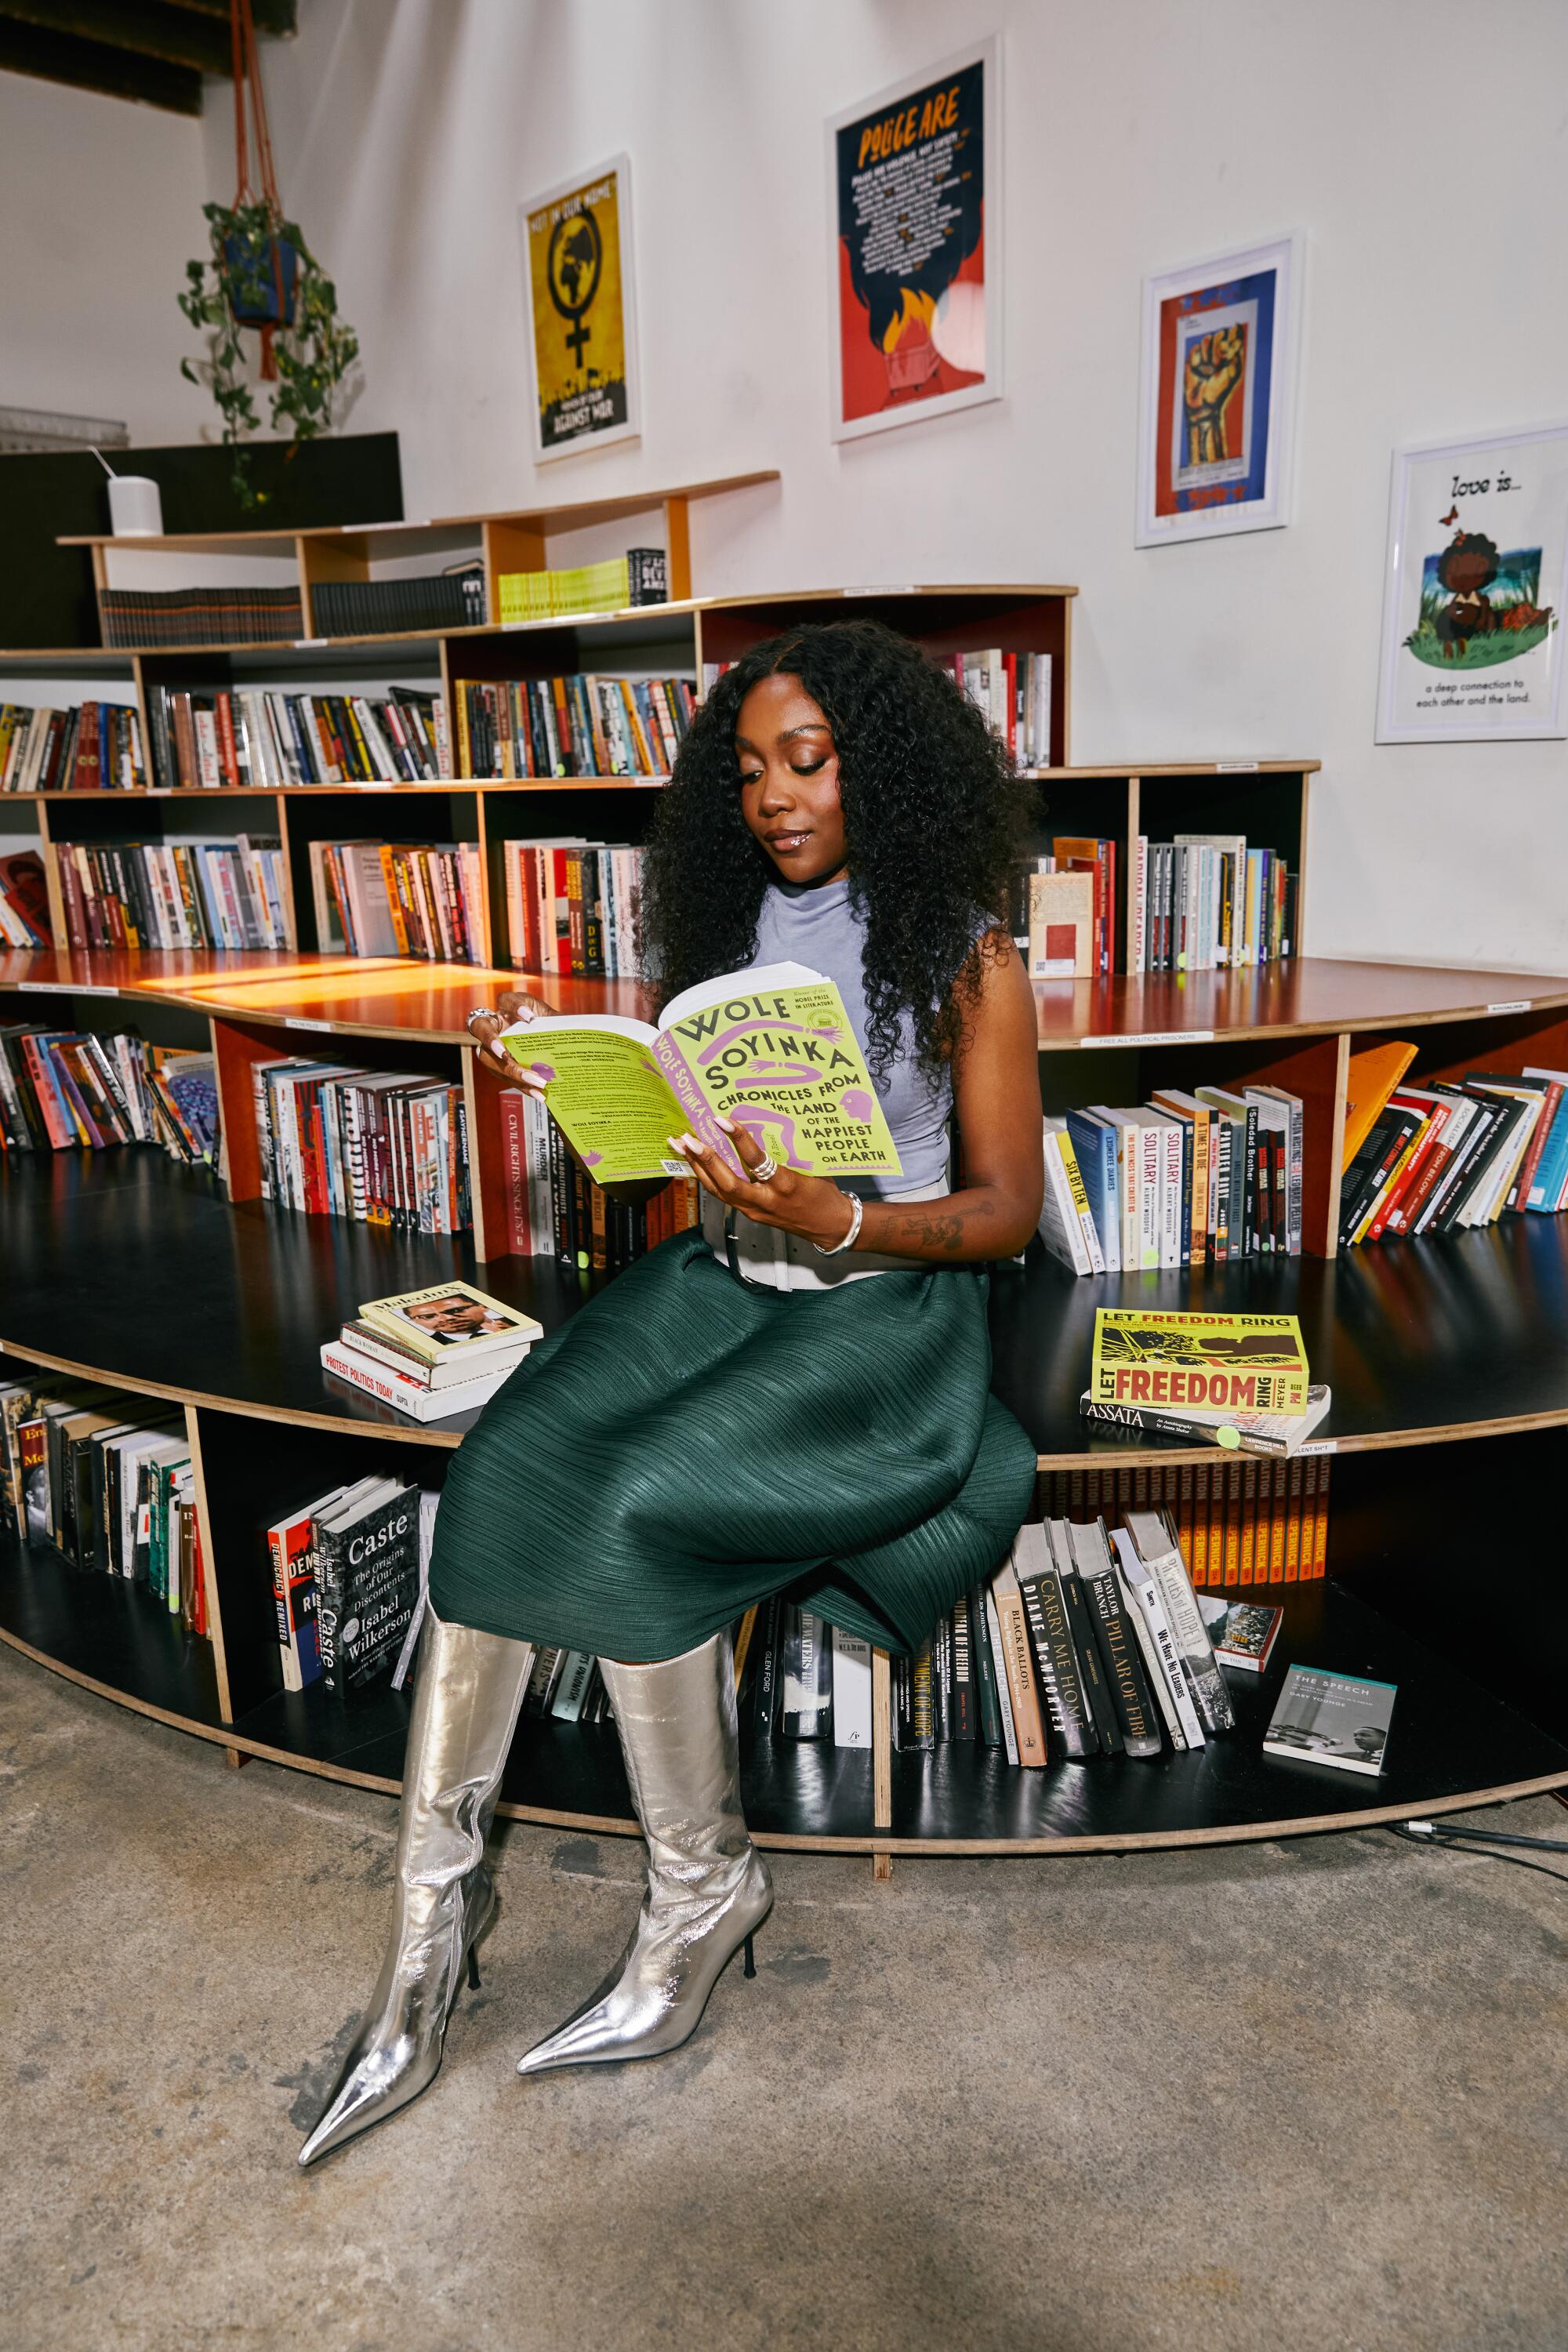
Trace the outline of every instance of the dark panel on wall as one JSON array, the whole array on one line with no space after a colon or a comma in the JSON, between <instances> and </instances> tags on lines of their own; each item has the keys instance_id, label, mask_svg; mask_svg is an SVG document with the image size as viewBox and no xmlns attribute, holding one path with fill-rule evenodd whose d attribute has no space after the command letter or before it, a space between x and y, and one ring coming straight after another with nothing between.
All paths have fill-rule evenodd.
<instances>
[{"instance_id":1,"label":"dark panel on wall","mask_svg":"<svg viewBox=\"0 0 1568 2352\"><path fill-rule=\"evenodd\" d=\"M160 484L164 530L170 534L284 529L402 520L404 515L397 435L390 433L326 438L297 445L265 441L253 444L253 480L267 500L252 510L241 509L230 483L231 454L221 446L190 445L114 451L115 471L148 476ZM0 456L0 647L94 646L100 640L89 551L55 545L58 534L96 534L108 529L106 484L101 467L90 453L61 452Z\"/></svg>"}]
</instances>

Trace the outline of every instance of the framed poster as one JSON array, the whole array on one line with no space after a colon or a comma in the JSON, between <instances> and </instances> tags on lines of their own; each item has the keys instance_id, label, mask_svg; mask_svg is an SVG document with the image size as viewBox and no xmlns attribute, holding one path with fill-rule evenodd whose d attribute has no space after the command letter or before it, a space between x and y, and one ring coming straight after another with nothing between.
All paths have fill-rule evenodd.
<instances>
[{"instance_id":1,"label":"framed poster","mask_svg":"<svg viewBox=\"0 0 1568 2352\"><path fill-rule=\"evenodd\" d=\"M1140 546L1282 526L1289 520L1304 249L1299 235L1144 279L1136 544Z\"/></svg>"},{"instance_id":2,"label":"framed poster","mask_svg":"<svg viewBox=\"0 0 1568 2352\"><path fill-rule=\"evenodd\" d=\"M1568 424L1489 438L1411 447L1394 454L1391 493L1377 739L1387 742L1562 737L1564 731L1560 620L1568 590Z\"/></svg>"},{"instance_id":3,"label":"framed poster","mask_svg":"<svg viewBox=\"0 0 1568 2352\"><path fill-rule=\"evenodd\" d=\"M537 461L631 438L639 433L632 259L629 157L622 153L591 174L577 176L520 208L524 272L524 307L528 322L533 384L533 439Z\"/></svg>"},{"instance_id":4,"label":"framed poster","mask_svg":"<svg viewBox=\"0 0 1568 2352\"><path fill-rule=\"evenodd\" d=\"M827 137L829 214L833 227L828 316L837 323L832 339L832 436L840 441L998 398L1002 389L998 42L994 36L834 118Z\"/></svg>"}]
</instances>

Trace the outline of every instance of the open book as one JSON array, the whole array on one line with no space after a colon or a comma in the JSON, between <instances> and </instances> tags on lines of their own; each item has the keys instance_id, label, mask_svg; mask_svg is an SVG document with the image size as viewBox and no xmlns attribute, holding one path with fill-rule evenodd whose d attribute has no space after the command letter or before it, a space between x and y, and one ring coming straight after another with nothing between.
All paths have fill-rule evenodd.
<instances>
[{"instance_id":1,"label":"open book","mask_svg":"<svg viewBox=\"0 0 1568 2352\"><path fill-rule=\"evenodd\" d=\"M687 1171L687 1163L670 1152L668 1138L689 1130L743 1172L716 1113L748 1129L784 1167L826 1176L897 1174L902 1168L839 992L830 979L788 961L716 976L672 999L658 1026L616 1015L547 1016L507 1029L500 1042L513 1059L546 1079L545 1102L595 1183L607 1184Z\"/></svg>"}]
</instances>

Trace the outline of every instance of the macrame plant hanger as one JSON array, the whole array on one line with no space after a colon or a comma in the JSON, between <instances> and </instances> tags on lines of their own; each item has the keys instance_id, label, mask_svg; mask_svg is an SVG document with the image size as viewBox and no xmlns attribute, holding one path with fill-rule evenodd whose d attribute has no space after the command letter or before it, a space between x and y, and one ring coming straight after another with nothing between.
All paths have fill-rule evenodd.
<instances>
[{"instance_id":1,"label":"macrame plant hanger","mask_svg":"<svg viewBox=\"0 0 1568 2352\"><path fill-rule=\"evenodd\" d=\"M278 190L250 0L230 0L231 58L234 89L237 182L234 204L237 210L247 202L261 202L268 213L271 233L269 248L275 299L275 315L256 321L260 336L260 378L275 382L278 371L273 341L278 324L286 322L290 285L285 281L282 208ZM259 189L253 192L249 182L250 145L247 134L247 100L254 121L254 139ZM289 257L291 281L293 256Z\"/></svg>"}]
</instances>

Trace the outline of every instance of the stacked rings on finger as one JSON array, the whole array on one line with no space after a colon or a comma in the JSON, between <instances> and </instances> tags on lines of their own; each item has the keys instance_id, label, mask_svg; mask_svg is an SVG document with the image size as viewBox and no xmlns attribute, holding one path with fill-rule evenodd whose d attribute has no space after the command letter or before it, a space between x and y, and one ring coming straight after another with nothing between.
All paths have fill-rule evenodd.
<instances>
[{"instance_id":1,"label":"stacked rings on finger","mask_svg":"<svg viewBox=\"0 0 1568 2352\"><path fill-rule=\"evenodd\" d=\"M777 1173L778 1163L771 1152L766 1154L755 1169L750 1171L750 1181L758 1183L766 1183Z\"/></svg>"},{"instance_id":2,"label":"stacked rings on finger","mask_svg":"<svg viewBox=\"0 0 1568 2352\"><path fill-rule=\"evenodd\" d=\"M471 1029L472 1023L479 1018L498 1018L492 1007L473 1007L465 1017L465 1026Z\"/></svg>"}]
</instances>

